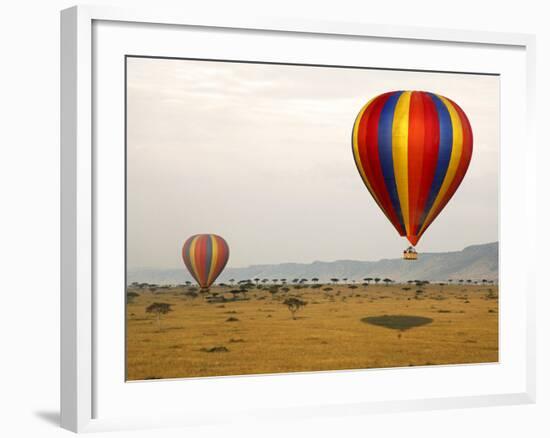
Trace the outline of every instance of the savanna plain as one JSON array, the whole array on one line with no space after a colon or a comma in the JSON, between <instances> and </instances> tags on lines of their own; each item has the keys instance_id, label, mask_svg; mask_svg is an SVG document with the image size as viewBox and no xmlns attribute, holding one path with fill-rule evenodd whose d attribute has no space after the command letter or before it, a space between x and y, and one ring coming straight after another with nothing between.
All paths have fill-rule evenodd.
<instances>
[{"instance_id":1,"label":"savanna plain","mask_svg":"<svg viewBox=\"0 0 550 438\"><path fill-rule=\"evenodd\" d=\"M166 286L134 283L127 288L127 333L126 346L127 380L136 380L355 369L498 362L498 286L486 280L478 282L434 283L415 281L400 283L345 283L341 282L280 284L252 281L231 285L217 285L202 293L192 285Z\"/></svg>"}]
</instances>

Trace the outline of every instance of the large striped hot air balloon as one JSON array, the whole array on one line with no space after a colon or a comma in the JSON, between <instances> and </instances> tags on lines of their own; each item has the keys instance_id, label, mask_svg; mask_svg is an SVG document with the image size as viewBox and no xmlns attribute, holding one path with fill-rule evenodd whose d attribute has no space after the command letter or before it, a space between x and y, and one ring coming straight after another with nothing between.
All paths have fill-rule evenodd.
<instances>
[{"instance_id":1,"label":"large striped hot air balloon","mask_svg":"<svg viewBox=\"0 0 550 438\"><path fill-rule=\"evenodd\" d=\"M225 267L229 257L229 248L225 240L220 236L213 234L198 234L187 239L182 248L182 258L188 270L199 285L202 291L207 291Z\"/></svg>"},{"instance_id":2,"label":"large striped hot air balloon","mask_svg":"<svg viewBox=\"0 0 550 438\"><path fill-rule=\"evenodd\" d=\"M365 184L375 201L401 236L406 236L412 245L416 245L423 234L449 201L462 181L467 170L472 156L473 136L469 121L463 110L454 102L446 97L423 91L393 91L375 97L362 108L355 121L352 138L353 152L357 167Z\"/></svg>"}]
</instances>

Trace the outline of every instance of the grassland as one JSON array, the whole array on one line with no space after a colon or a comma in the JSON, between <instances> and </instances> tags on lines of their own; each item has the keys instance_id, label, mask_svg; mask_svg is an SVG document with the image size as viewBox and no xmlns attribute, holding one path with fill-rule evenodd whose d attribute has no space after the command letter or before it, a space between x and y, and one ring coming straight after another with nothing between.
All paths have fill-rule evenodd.
<instances>
[{"instance_id":1,"label":"grassland","mask_svg":"<svg viewBox=\"0 0 550 438\"><path fill-rule=\"evenodd\" d=\"M208 295L190 296L190 287L174 287L154 290L130 287L127 292L136 294L127 305L127 380L331 370L356 369L423 365L498 362L498 288L494 285L448 285L431 284L421 286L402 284L358 286L341 284L299 288L272 294L264 289L250 288L246 293L233 296L227 287L214 286ZM154 302L171 304L172 311L160 316L160 329L156 314L144 311ZM295 320L284 302L290 296L308 302L296 314ZM413 316L423 323L407 329L407 320L402 318L392 327L391 319L383 316Z\"/></svg>"}]
</instances>

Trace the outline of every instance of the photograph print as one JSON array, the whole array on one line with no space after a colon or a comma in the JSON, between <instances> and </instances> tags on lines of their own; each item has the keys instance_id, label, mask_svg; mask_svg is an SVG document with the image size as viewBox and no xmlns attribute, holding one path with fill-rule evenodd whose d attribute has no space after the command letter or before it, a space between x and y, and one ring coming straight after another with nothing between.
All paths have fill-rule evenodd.
<instances>
[{"instance_id":1,"label":"photograph print","mask_svg":"<svg viewBox=\"0 0 550 438\"><path fill-rule=\"evenodd\" d=\"M499 75L391 70L350 67L127 56L126 67L126 380L140 380L490 363L499 361L499 273L498 269L499 205Z\"/></svg>"}]
</instances>

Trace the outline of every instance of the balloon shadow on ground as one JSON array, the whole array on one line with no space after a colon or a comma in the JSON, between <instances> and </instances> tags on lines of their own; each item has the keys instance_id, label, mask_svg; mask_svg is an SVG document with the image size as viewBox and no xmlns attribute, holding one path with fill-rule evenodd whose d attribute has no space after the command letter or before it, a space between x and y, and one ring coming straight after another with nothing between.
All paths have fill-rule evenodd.
<instances>
[{"instance_id":1,"label":"balloon shadow on ground","mask_svg":"<svg viewBox=\"0 0 550 438\"><path fill-rule=\"evenodd\" d=\"M395 330L404 331L416 327L422 326L433 322L432 318L418 316L402 315L385 315L381 316L367 317L361 319L362 322Z\"/></svg>"}]
</instances>

